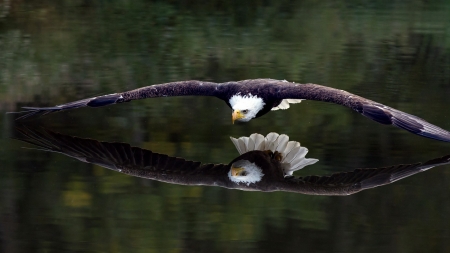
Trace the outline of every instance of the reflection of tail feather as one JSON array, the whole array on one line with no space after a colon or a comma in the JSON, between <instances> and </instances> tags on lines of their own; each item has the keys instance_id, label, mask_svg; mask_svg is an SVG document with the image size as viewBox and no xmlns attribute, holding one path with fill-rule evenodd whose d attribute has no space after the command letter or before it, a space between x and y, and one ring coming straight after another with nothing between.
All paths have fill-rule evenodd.
<instances>
[{"instance_id":1,"label":"reflection of tail feather","mask_svg":"<svg viewBox=\"0 0 450 253\"><path fill-rule=\"evenodd\" d=\"M58 112L58 111L74 109L88 106L91 107L99 107L118 103L119 99L124 98L119 94L111 94L107 95L101 96L76 101L52 107L22 107L28 111L18 112L19 113L25 113L25 114L17 118L17 120L24 119L31 117L38 116L42 116L51 113Z\"/></svg>"}]
</instances>

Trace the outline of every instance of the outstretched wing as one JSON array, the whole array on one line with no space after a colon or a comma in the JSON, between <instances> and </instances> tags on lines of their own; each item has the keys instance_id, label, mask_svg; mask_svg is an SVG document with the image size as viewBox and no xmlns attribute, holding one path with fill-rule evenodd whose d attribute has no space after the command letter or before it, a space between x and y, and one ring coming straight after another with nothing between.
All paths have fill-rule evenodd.
<instances>
[{"instance_id":1,"label":"outstretched wing","mask_svg":"<svg viewBox=\"0 0 450 253\"><path fill-rule=\"evenodd\" d=\"M389 124L406 130L412 133L436 140L450 142L450 132L434 125L418 117L389 107L345 91L315 84L300 84L270 79L253 79L236 82L222 83L203 82L194 80L168 83L149 86L125 92L112 94L90 98L51 107L24 107L26 111L18 113L24 113L19 119L42 115L59 111L89 106L92 107L97 107L126 102L138 99L175 96L215 96L223 100L230 91L225 87L233 87L234 92L250 93L253 92L257 95L262 95L266 98L283 101L278 105L272 109L287 109L290 103L296 103L303 99L323 101L339 104L350 108L373 120L383 124Z\"/></svg>"},{"instance_id":2,"label":"outstretched wing","mask_svg":"<svg viewBox=\"0 0 450 253\"><path fill-rule=\"evenodd\" d=\"M124 92L111 94L89 98L76 101L51 107L23 107L26 111L19 112L24 114L16 119L23 119L35 116L42 116L47 114L64 110L74 109L84 107L98 107L121 103L139 99L178 96L214 96L221 97L222 89L227 83L219 84L211 82L205 82L193 80L188 81L184 81L153 85Z\"/></svg>"},{"instance_id":3,"label":"outstretched wing","mask_svg":"<svg viewBox=\"0 0 450 253\"><path fill-rule=\"evenodd\" d=\"M278 190L313 195L349 195L368 189L389 184L427 170L436 166L445 165L450 163L450 155L446 155L423 163L410 164L406 165L398 165L381 168L365 169L357 169L352 172L345 172L332 174L331 176L310 176L294 178L296 177L285 178L284 182L278 187Z\"/></svg>"},{"instance_id":4,"label":"outstretched wing","mask_svg":"<svg viewBox=\"0 0 450 253\"><path fill-rule=\"evenodd\" d=\"M332 88L315 84L302 84L292 83L275 80L266 79L266 82L271 82L273 87L271 92L278 99L301 99L314 100L334 103L348 107L377 122L384 124L392 125L406 130L412 133L429 138L447 142L450 142L450 132L432 124L418 117L395 109L356 95L345 91Z\"/></svg>"},{"instance_id":5,"label":"outstretched wing","mask_svg":"<svg viewBox=\"0 0 450 253\"><path fill-rule=\"evenodd\" d=\"M125 143L114 143L102 142L91 139L86 139L64 135L40 128L37 129L25 126L21 126L16 128L19 134L16 139L30 143L39 147L43 150L63 154L77 159L83 162L95 164L103 167L129 175L171 183L187 185L212 185L226 187L229 182L227 175L229 169L229 165L219 164L201 164L200 162L188 161L182 158L172 157L162 154L155 153L149 150L133 147Z\"/></svg>"}]
</instances>

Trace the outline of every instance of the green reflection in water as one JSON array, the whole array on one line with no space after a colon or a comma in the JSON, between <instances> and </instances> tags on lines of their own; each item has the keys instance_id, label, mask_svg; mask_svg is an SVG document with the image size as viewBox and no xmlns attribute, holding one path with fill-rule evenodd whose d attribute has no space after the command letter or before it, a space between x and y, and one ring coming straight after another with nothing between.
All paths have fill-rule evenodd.
<instances>
[{"instance_id":1,"label":"green reflection in water","mask_svg":"<svg viewBox=\"0 0 450 253\"><path fill-rule=\"evenodd\" d=\"M0 1L0 10L4 10L6 2L11 5L6 14L0 14L0 107L2 111L16 111L23 105L54 105L90 96L120 91L157 83L189 79L224 81L266 77L303 82L313 82L347 90L424 118L437 125L450 130L447 115L450 73L448 3L439 1L385 2L364 3L360 2L303 1L297 4L289 1L209 2L114 1L93 3L86 1ZM435 170L390 187L345 198L313 197L279 193L269 194L198 188L189 189L130 178L59 156L18 149L20 145L2 138L0 181L1 250L5 252L98 251L177 252L191 249L239 252L249 249L262 252L285 250L364 252L422 251L448 252L449 221L444 214L450 213L447 170ZM71 134L111 141L126 141L138 146L206 162L219 162L233 157L228 137L275 131L285 133L309 147L311 156L323 160L318 170L341 170L345 167L371 167L424 160L441 155L448 146L379 126L344 108L319 103L307 102L247 124L231 126L228 108L220 101L208 98L175 98L141 102L95 110L84 110L42 118L41 122ZM2 137L7 137L14 122L1 117Z\"/></svg>"}]
</instances>

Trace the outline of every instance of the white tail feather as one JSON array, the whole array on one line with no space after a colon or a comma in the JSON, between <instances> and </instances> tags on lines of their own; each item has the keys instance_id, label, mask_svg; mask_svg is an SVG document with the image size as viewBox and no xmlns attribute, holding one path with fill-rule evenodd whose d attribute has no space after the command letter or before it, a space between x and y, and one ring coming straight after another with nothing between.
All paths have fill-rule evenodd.
<instances>
[{"instance_id":1,"label":"white tail feather","mask_svg":"<svg viewBox=\"0 0 450 253\"><path fill-rule=\"evenodd\" d=\"M303 168L308 165L316 163L319 159L305 158L305 157L308 152L307 148L301 146L299 142L293 141L289 141L289 136L272 132L265 137L263 135L255 133L247 137L241 137L237 139L230 136L230 138L240 155L255 150L259 150L263 151L268 150L281 153L282 157L281 162L286 176L290 176L295 171Z\"/></svg>"},{"instance_id":2,"label":"white tail feather","mask_svg":"<svg viewBox=\"0 0 450 253\"><path fill-rule=\"evenodd\" d=\"M300 103L303 100L301 99L283 99L281 103L277 106L272 108L271 110L277 110L281 109L284 110L289 108L290 106L290 104Z\"/></svg>"},{"instance_id":3,"label":"white tail feather","mask_svg":"<svg viewBox=\"0 0 450 253\"><path fill-rule=\"evenodd\" d=\"M284 160L288 163L291 163L300 152L300 149L305 147L298 146L294 148L285 156Z\"/></svg>"},{"instance_id":4,"label":"white tail feather","mask_svg":"<svg viewBox=\"0 0 450 253\"><path fill-rule=\"evenodd\" d=\"M257 133L253 134L249 137L252 138L254 140L255 144L255 150L260 150L263 145L264 145L264 141L265 139L263 135L259 134L255 134Z\"/></svg>"}]
</instances>

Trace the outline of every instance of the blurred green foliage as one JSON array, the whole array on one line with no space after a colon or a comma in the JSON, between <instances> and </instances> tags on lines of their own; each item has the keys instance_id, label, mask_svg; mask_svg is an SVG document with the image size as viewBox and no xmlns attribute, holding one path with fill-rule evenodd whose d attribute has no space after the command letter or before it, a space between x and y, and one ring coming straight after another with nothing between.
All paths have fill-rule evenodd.
<instances>
[{"instance_id":1,"label":"blurred green foliage","mask_svg":"<svg viewBox=\"0 0 450 253\"><path fill-rule=\"evenodd\" d=\"M273 78L299 82L312 82L347 90L417 115L450 130L445 111L450 90L450 3L445 1L257 1L174 1L112 0L108 1L66 0L12 1L0 0L0 105L2 111L16 111L25 105L41 106L65 103L77 99L171 81L198 79L218 82L254 78ZM3 252L73 252L77 251L126 252L158 252L219 251L226 252L294 250L360 252L446 252L450 251L446 238L450 225L445 215L449 211L448 172L424 174L403 185L388 187L344 198L311 197L287 193L261 193L234 191L211 187L190 187L169 185L125 176L54 154L39 153L35 150L17 150L22 145L2 138L0 158L4 168L0 173L0 241ZM231 126L230 112L223 102L213 98L162 98L93 110L85 109L45 117L40 121L63 132L108 141L123 141L157 152L203 162L228 163L236 154L227 137L275 131L286 134L311 149L308 156L321 159L320 163L302 173L317 173L361 166L370 167L425 160L441 155L443 145L376 124L342 107L306 101L286 111L277 111L246 125ZM2 137L7 137L15 123L7 117L1 117Z\"/></svg>"}]
</instances>

